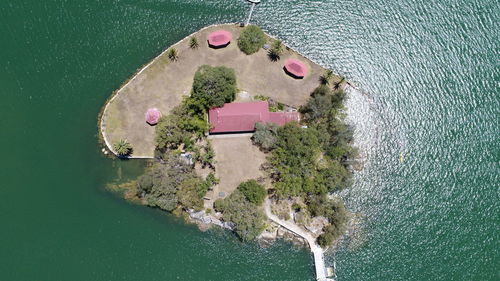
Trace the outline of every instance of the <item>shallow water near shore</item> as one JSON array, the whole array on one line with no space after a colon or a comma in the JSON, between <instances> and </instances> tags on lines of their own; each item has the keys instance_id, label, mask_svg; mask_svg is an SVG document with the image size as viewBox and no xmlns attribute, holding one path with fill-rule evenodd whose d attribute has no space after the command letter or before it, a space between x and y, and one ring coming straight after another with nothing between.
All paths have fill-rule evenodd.
<instances>
[{"instance_id":1,"label":"shallow water near shore","mask_svg":"<svg viewBox=\"0 0 500 281\"><path fill-rule=\"evenodd\" d=\"M215 229L204 233L174 217L145 207L130 204L105 190L106 183L133 178L143 170L143 162L114 160L103 157L97 144L97 113L113 90L166 47L206 25L244 20L250 6L243 1L133 1L42 1L24 0L0 2L0 95L0 143L3 150L0 195L0 275L2 280L314 280L312 258L308 252L282 241L264 250L254 244L241 244L229 233ZM499 33L500 4L496 1L469 1L447 0L431 5L422 1L291 1L262 1L255 10L252 21L303 54L345 76L362 90L351 92L348 104L349 121L356 125L356 143L360 148L365 169L356 172L354 188L341 193L350 209L361 214L360 225L352 236L340 243L339 250L327 256L327 262L336 261L339 280L497 280L499 263L500 102Z\"/></svg>"}]
</instances>

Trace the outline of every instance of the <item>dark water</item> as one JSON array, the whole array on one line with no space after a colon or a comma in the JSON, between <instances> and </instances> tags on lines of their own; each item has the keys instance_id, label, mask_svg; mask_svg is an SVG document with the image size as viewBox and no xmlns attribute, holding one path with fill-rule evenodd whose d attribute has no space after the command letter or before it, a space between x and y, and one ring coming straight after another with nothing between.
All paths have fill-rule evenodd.
<instances>
[{"instance_id":1,"label":"dark water","mask_svg":"<svg viewBox=\"0 0 500 281\"><path fill-rule=\"evenodd\" d=\"M264 250L252 244L240 244L230 235L219 230L203 233L171 216L146 208L129 204L104 190L105 183L139 174L142 168L142 162L109 160L101 156L97 142L96 115L107 97L141 65L146 63L167 46L206 25L217 23L243 21L249 7L244 1L132 1L63 1L5 0L0 2L0 143L3 158L0 170L0 280L313 280L312 261L308 252L283 243ZM363 91L352 91L349 103L349 120L357 126L356 139L366 167L356 174L356 182L351 190L341 194L352 210L363 214L358 231L341 243L340 250L329 255L328 260L336 260L339 280L500 280L500 191L500 98L499 37L500 4L496 1L462 1L444 0L439 2L386 0L358 1L264 1L255 10L253 21L306 55L346 76ZM406 160L399 162L400 152Z\"/></svg>"}]
</instances>

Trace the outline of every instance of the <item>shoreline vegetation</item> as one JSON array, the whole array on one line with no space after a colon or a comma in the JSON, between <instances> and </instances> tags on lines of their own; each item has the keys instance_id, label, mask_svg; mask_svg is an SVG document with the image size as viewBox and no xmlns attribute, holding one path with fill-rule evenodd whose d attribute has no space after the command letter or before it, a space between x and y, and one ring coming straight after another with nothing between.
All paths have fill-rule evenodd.
<instances>
[{"instance_id":1,"label":"shoreline vegetation","mask_svg":"<svg viewBox=\"0 0 500 281\"><path fill-rule=\"evenodd\" d=\"M322 248L331 247L346 231L350 215L340 198L336 198L333 193L349 187L352 180L351 164L358 153L352 146L353 129L346 124L343 102L346 96L344 90L347 81L298 54L264 32L257 26L220 25L202 29L169 48L131 79L108 100L100 115L100 130L108 149L121 157L133 157L136 152L140 157L149 156L153 159L143 175L132 182L109 186L110 190L122 191L125 199L179 215L188 214L191 219L204 225L213 224L230 229L243 241L258 239L271 241L279 237L296 236L283 233L276 224L268 219L264 212L267 207L280 219L294 224L311 235ZM255 131L243 145L249 152L256 147L262 161L248 159L249 165L257 165L259 169L245 177L234 176L245 174L244 167L231 167L234 180L228 185L227 172L217 169L232 151L225 146L226 155L214 152L222 150L217 140L209 134L208 110L235 101L248 101L267 100L271 111L298 111L301 116L300 122L293 121L282 126L270 123L256 123ZM231 32L235 40L223 49L207 48L205 41L208 32L223 28ZM284 58L297 58L306 62L309 72L303 79L292 78L282 70ZM155 126L146 126L142 115L148 107L159 107L163 114ZM183 77L170 77L171 73ZM152 146L154 153L147 152Z\"/></svg>"}]
</instances>

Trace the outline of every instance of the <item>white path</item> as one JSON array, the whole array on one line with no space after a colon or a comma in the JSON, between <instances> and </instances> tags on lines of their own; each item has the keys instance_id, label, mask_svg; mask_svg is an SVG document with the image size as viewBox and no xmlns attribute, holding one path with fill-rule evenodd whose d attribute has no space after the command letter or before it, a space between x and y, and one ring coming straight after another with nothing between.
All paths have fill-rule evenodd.
<instances>
[{"instance_id":1,"label":"white path","mask_svg":"<svg viewBox=\"0 0 500 281\"><path fill-rule=\"evenodd\" d=\"M324 259L323 249L316 243L314 238L308 233L293 223L283 220L279 218L271 212L270 204L269 198L266 198L264 205L265 212L268 217L273 221L292 232L300 236L305 239L308 243L314 258L314 262L316 275L316 280L321 281L332 280L327 278L327 274Z\"/></svg>"}]
</instances>

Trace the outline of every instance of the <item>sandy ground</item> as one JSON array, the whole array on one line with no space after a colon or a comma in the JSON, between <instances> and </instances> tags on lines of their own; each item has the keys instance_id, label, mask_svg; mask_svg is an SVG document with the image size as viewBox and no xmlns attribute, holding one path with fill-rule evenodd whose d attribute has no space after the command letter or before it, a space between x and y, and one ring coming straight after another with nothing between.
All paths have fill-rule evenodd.
<instances>
[{"instance_id":1,"label":"sandy ground","mask_svg":"<svg viewBox=\"0 0 500 281\"><path fill-rule=\"evenodd\" d=\"M165 53L161 54L149 65L122 87L110 101L103 112L101 126L104 139L108 145L122 139L128 140L134 149L133 157L153 157L154 149L154 128L146 123L144 115L148 108L156 107L164 114L168 114L170 110L181 102L183 96L188 95L190 91L194 74L198 67L204 64L216 66L223 65L233 68L236 72L238 88L252 95L264 95L282 103L297 107L305 103L313 89L319 85L318 80L324 69L291 50L285 50L279 61L273 63L267 56L267 51L262 49L252 55L246 55L238 49L236 41L242 28L232 24L213 26L202 30L192 35L197 38L200 46L196 49L190 49L188 45L189 37L173 45L178 51L179 57L177 61L171 62ZM291 56L305 62L309 69L307 76L303 79L295 79L287 75L283 70L284 61ZM217 29L222 29L232 32L233 40L226 48L218 49L209 48L206 40L209 33ZM273 40L269 38L269 43Z\"/></svg>"},{"instance_id":2,"label":"sandy ground","mask_svg":"<svg viewBox=\"0 0 500 281\"><path fill-rule=\"evenodd\" d=\"M214 187L212 191L208 192L206 196L210 200L205 200L205 208L213 208L213 202L218 198L224 198L233 192L241 182L251 179L257 179L264 175L260 169L261 165L265 162L266 155L251 143L250 134L244 135L231 135L227 137L219 136L211 139L212 145L214 149L216 162L215 166L216 170L216 176L220 179L220 183ZM224 197L219 195L220 192L224 192Z\"/></svg>"}]
</instances>

